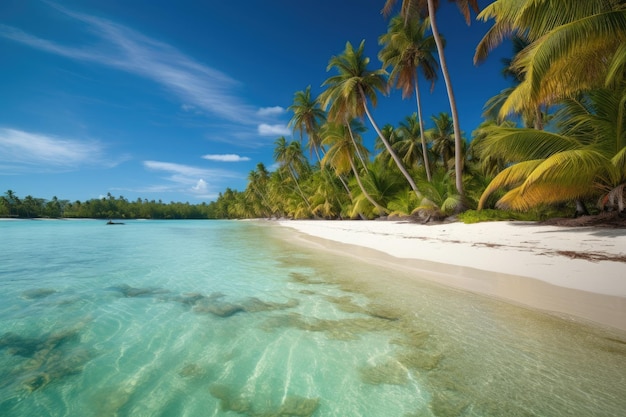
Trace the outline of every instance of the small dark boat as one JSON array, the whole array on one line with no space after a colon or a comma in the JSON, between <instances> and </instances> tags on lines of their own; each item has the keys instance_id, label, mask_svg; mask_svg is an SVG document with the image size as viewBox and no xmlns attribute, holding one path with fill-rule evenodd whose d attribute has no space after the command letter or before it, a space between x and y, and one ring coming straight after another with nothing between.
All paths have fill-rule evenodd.
<instances>
[{"instance_id":1,"label":"small dark boat","mask_svg":"<svg viewBox=\"0 0 626 417\"><path fill-rule=\"evenodd\" d=\"M125 223L121 222L114 222L111 220L110 220L105 224L110 225L122 225Z\"/></svg>"}]
</instances>

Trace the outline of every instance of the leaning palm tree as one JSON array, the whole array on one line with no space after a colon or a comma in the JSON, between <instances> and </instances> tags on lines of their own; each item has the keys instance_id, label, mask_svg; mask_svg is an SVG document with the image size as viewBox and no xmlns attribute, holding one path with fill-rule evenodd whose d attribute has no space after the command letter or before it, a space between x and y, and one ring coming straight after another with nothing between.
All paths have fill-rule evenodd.
<instances>
[{"instance_id":1,"label":"leaning palm tree","mask_svg":"<svg viewBox=\"0 0 626 417\"><path fill-rule=\"evenodd\" d=\"M623 78L626 59L626 9L624 0L573 1L569 0L498 0L486 7L479 15L479 19L485 20L494 19L494 23L478 46L474 60L478 63L484 60L490 51L508 37L519 36L528 41L529 45L512 61L512 67L525 75L524 80L502 105L501 116L524 109L530 102L534 105L549 105L576 94L581 91L604 86L606 82L618 82Z\"/></svg>"},{"instance_id":2,"label":"leaning palm tree","mask_svg":"<svg viewBox=\"0 0 626 417\"><path fill-rule=\"evenodd\" d=\"M404 166L402 162L380 130L372 115L368 106L368 101L375 107L377 100L377 92L383 92L386 88L385 71L381 69L372 71L366 69L370 59L364 56L364 41L362 41L358 49L354 49L350 42L347 42L343 53L330 59L327 70L336 69L338 74L330 77L322 84L328 88L319 96L324 110L330 106L328 115L330 120L342 122L346 120L346 113L352 117L361 117L365 114L388 151L418 198L421 198L421 194L411 176Z\"/></svg>"},{"instance_id":3,"label":"leaning palm tree","mask_svg":"<svg viewBox=\"0 0 626 417\"><path fill-rule=\"evenodd\" d=\"M439 0L402 0L401 15L407 20L416 16L429 17L432 31L436 44L441 68L445 83L454 125L455 149L455 182L457 190L462 199L464 198L464 192L462 179L463 167L462 152L463 142L457 108L447 64L444 53L444 43L438 29L436 14L439 4ZM448 0L457 4L467 23L469 26L470 20L470 8L479 13L478 0ZM391 11L397 0L386 0L382 13L388 15ZM461 206L459 210L464 209Z\"/></svg>"},{"instance_id":4,"label":"leaning palm tree","mask_svg":"<svg viewBox=\"0 0 626 417\"><path fill-rule=\"evenodd\" d=\"M555 117L559 130L555 133L530 129L516 129L494 126L486 136L482 145L484 152L495 157L505 158L511 165L495 177L481 196L479 209L486 205L489 197L495 190L504 189L509 191L496 203L497 207L524 210L545 203L551 203L581 200L592 197L602 197L602 206L613 205L623 208L624 188L626 184L626 115L623 108L626 98L626 83L619 89L597 89L562 102Z\"/></svg>"},{"instance_id":5,"label":"leaning palm tree","mask_svg":"<svg viewBox=\"0 0 626 417\"><path fill-rule=\"evenodd\" d=\"M433 37L425 35L429 27L429 19L419 20L407 20L398 15L390 21L388 32L379 38L379 43L384 45L379 54L379 58L382 62L384 67L391 66L389 82L402 90L402 98L410 97L415 92L418 119L424 165L428 181L432 179L428 159L428 151L424 131L424 126L421 108L421 98L420 94L418 69L425 79L431 82L431 92L437 77L438 65L433 54L436 47Z\"/></svg>"},{"instance_id":6,"label":"leaning palm tree","mask_svg":"<svg viewBox=\"0 0 626 417\"><path fill-rule=\"evenodd\" d=\"M318 101L312 98L311 93L311 86L308 86L304 91L297 91L294 95L293 104L287 108L293 112L293 116L288 125L293 128L294 132L299 132L301 142L305 133L308 138L308 145L311 155L314 151L319 162L323 156L323 150L321 146L319 134L319 128L325 121L326 116L324 112L320 107Z\"/></svg>"},{"instance_id":7,"label":"leaning palm tree","mask_svg":"<svg viewBox=\"0 0 626 417\"><path fill-rule=\"evenodd\" d=\"M377 209L380 214L384 214L387 212L385 208L375 201L366 190L360 178L360 174L354 163L354 158L357 151L362 154L366 154L367 150L362 144L360 136L356 136L351 133L345 125L336 123L328 123L324 126L322 136L323 137L322 144L329 146L328 151L322 161L322 165L331 165L338 176L344 175L351 170L356 180L358 185L366 199Z\"/></svg>"}]
</instances>

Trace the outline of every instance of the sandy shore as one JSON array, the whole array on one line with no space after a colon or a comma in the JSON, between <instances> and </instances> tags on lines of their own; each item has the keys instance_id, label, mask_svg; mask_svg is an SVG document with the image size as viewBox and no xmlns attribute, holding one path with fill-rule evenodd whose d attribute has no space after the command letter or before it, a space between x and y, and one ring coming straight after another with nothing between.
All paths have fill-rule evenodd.
<instances>
[{"instance_id":1,"label":"sandy shore","mask_svg":"<svg viewBox=\"0 0 626 417\"><path fill-rule=\"evenodd\" d=\"M495 297L526 306L626 330L626 229L566 228L522 222L491 222L468 225L460 223L425 225L388 221L280 221L279 225L298 230L300 239L323 249L337 251L391 267L411 271L417 277L469 291Z\"/></svg>"}]
</instances>

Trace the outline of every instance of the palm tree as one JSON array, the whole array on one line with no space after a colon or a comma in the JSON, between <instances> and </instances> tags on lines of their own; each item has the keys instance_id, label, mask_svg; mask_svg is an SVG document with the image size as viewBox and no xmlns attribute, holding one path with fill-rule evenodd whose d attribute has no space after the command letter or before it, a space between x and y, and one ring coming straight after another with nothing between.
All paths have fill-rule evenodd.
<instances>
[{"instance_id":1,"label":"palm tree","mask_svg":"<svg viewBox=\"0 0 626 417\"><path fill-rule=\"evenodd\" d=\"M495 157L505 158L511 165L495 177L481 196L479 209L485 206L490 195L495 191L502 188L510 190L495 204L499 207L524 210L541 204L580 200L591 197L602 197L602 205L617 205L621 211L624 204L624 189L626 185L626 115L624 111L626 100L626 83L619 89L597 89L562 102L555 117L559 131L555 133L530 129L517 129L494 126L484 140L484 151Z\"/></svg>"},{"instance_id":2,"label":"palm tree","mask_svg":"<svg viewBox=\"0 0 626 417\"><path fill-rule=\"evenodd\" d=\"M366 154L367 150L361 143L361 137L356 135L349 131L346 125L335 123L327 123L324 127L322 135L323 139L322 144L329 146L328 151L322 161L322 165L331 165L339 177L351 170L353 173L359 187L366 198L381 214L385 214L387 211L369 195L360 178L359 172L354 163L354 157L357 151L362 154Z\"/></svg>"},{"instance_id":3,"label":"palm tree","mask_svg":"<svg viewBox=\"0 0 626 417\"><path fill-rule=\"evenodd\" d=\"M304 194L298 181L298 172L307 165L306 161L303 155L299 142L293 141L288 144L284 136L280 136L275 142L274 158L289 174L293 180L296 188L303 201L309 209L311 208L310 204Z\"/></svg>"},{"instance_id":4,"label":"palm tree","mask_svg":"<svg viewBox=\"0 0 626 417\"><path fill-rule=\"evenodd\" d=\"M453 123L455 143L455 173L456 177L455 181L457 190L463 201L464 195L462 178L463 168L463 162L461 154L463 147L462 137L455 98L444 52L444 43L438 29L436 14L439 4L439 0L402 0L401 15L408 20L413 17L418 16L429 16L431 27L437 48L441 68L444 79L449 100ZM477 14L479 11L478 0L448 0L457 4L468 25L470 24L470 6ZM384 14L388 15L397 1L395 0L386 0L383 10ZM459 210L464 209L460 205Z\"/></svg>"},{"instance_id":5,"label":"palm tree","mask_svg":"<svg viewBox=\"0 0 626 417\"><path fill-rule=\"evenodd\" d=\"M287 108L293 112L293 116L290 121L289 126L299 133L301 142L304 134L308 136L308 141L307 145L311 153L315 152L318 162L322 160L323 150L321 147L321 140L318 133L321 125L325 122L326 116L324 112L319 106L319 102L311 97L311 86L308 86L304 91L297 91L294 95L293 104Z\"/></svg>"},{"instance_id":6,"label":"palm tree","mask_svg":"<svg viewBox=\"0 0 626 417\"><path fill-rule=\"evenodd\" d=\"M379 54L379 58L382 62L384 67L391 66L392 68L389 79L390 84L402 89L402 98L409 97L415 93L424 165L428 180L432 179L427 154L428 152L424 132L424 126L421 108L421 101L418 78L418 70L420 70L425 79L431 82L431 92L434 87L434 83L437 77L438 65L433 54L436 47L433 36L426 36L426 32L429 27L429 20L406 20L399 15L390 21L388 32L379 38L379 43L384 45Z\"/></svg>"},{"instance_id":7,"label":"palm tree","mask_svg":"<svg viewBox=\"0 0 626 417\"><path fill-rule=\"evenodd\" d=\"M529 102L535 105L548 105L581 92L623 79L626 62L626 12L623 0L597 0L584 2L567 0L498 0L485 8L478 18L484 20L495 19L494 24L478 45L474 59L477 63L483 61L491 50L507 37L515 35L524 38L529 44L512 62L512 67L518 72L525 74L524 80L502 105L501 117L511 112L523 110Z\"/></svg>"},{"instance_id":8,"label":"palm tree","mask_svg":"<svg viewBox=\"0 0 626 417\"><path fill-rule=\"evenodd\" d=\"M403 122L401 122L397 130L398 134L398 139L395 144L395 148L402 157L403 162L408 166L417 166L421 160L426 171L428 183L432 179L429 168L429 155L426 139L426 133L422 130L423 122L418 120L418 115L414 112L411 116L407 116Z\"/></svg>"},{"instance_id":9,"label":"palm tree","mask_svg":"<svg viewBox=\"0 0 626 417\"><path fill-rule=\"evenodd\" d=\"M446 172L450 171L449 162L455 152L455 145L453 123L449 114L443 112L438 115L431 118L434 123L435 127L428 131L428 135L433 145L433 151L437 153L442 159L443 166Z\"/></svg>"},{"instance_id":10,"label":"palm tree","mask_svg":"<svg viewBox=\"0 0 626 417\"><path fill-rule=\"evenodd\" d=\"M412 178L374 120L368 106L368 101L375 107L377 100L377 92L384 92L386 87L385 71L381 69L373 71L366 69L370 59L364 56L364 41L362 41L358 49L354 49L350 42L347 42L343 53L330 59L327 70L336 69L338 74L330 77L322 84L328 88L319 96L324 109L330 105L329 114L329 120L342 122L346 120L346 115L353 117L361 117L365 114L400 170L419 199L421 194Z\"/></svg>"}]
</instances>

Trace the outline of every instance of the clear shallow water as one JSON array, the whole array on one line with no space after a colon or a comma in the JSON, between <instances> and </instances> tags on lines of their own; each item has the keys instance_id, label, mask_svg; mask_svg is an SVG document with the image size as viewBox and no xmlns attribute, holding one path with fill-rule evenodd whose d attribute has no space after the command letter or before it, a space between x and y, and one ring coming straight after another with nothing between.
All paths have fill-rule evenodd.
<instances>
[{"instance_id":1,"label":"clear shallow water","mask_svg":"<svg viewBox=\"0 0 626 417\"><path fill-rule=\"evenodd\" d=\"M297 247L276 236L287 230L247 222L191 221L134 221L122 226L105 226L103 221L1 221L0 226L0 416L343 416L622 416L626 409L626 335L545 315L475 295L442 288L369 265Z\"/></svg>"}]
</instances>

